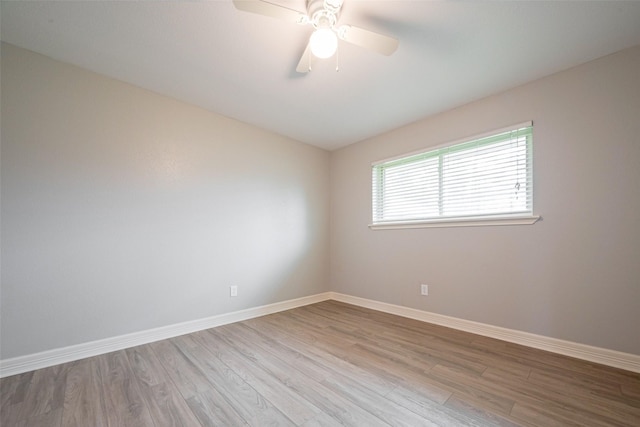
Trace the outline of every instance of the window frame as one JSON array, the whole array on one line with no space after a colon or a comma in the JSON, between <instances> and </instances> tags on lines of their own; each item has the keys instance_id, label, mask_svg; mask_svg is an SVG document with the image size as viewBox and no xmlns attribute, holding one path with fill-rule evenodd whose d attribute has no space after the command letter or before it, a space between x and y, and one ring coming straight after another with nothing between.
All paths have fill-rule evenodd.
<instances>
[{"instance_id":1,"label":"window frame","mask_svg":"<svg viewBox=\"0 0 640 427\"><path fill-rule=\"evenodd\" d=\"M371 204L370 209L371 221L368 227L375 230L406 228L478 226L515 225L531 225L541 219L540 215L534 215L533 192L533 152L532 133L531 140L527 140L529 157L528 164L531 168L531 188L528 190L532 192L530 200L532 210L525 212L498 214L488 214L461 216L449 216L410 220L383 221L375 222L374 209L376 202L374 198L375 183L373 179L374 170L382 174L382 169L377 166L419 156L429 157L438 156L441 163L442 155L435 152L457 146L455 151L461 150L465 144L499 135L519 129L533 126L533 121L528 121L450 142L373 162L371 166ZM440 164L438 172L440 174L438 196L440 200L442 196L442 169ZM381 200L382 186L377 185L378 200ZM442 209L441 200L438 208ZM379 176L378 183L382 180Z\"/></svg>"}]
</instances>

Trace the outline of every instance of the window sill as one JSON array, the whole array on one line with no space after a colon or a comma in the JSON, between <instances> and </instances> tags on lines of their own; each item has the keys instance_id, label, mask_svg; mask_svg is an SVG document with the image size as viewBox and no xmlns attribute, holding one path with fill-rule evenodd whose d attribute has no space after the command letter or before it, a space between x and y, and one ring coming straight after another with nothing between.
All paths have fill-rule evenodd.
<instances>
[{"instance_id":1,"label":"window sill","mask_svg":"<svg viewBox=\"0 0 640 427\"><path fill-rule=\"evenodd\" d=\"M499 217L473 217L461 218L443 219L420 221L371 224L368 227L373 230L399 229L422 228L462 227L489 226L524 225L531 225L541 219L541 216L536 216Z\"/></svg>"}]
</instances>

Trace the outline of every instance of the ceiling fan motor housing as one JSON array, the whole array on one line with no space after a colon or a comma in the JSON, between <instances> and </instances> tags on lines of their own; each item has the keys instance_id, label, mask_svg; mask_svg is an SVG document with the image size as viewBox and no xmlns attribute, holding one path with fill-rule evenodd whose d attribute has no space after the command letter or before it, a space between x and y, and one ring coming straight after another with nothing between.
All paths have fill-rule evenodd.
<instances>
[{"instance_id":1,"label":"ceiling fan motor housing","mask_svg":"<svg viewBox=\"0 0 640 427\"><path fill-rule=\"evenodd\" d=\"M307 5L307 9L310 22L316 29L323 28L328 28L333 29L334 25L336 24L343 1L344 0L308 0Z\"/></svg>"}]
</instances>

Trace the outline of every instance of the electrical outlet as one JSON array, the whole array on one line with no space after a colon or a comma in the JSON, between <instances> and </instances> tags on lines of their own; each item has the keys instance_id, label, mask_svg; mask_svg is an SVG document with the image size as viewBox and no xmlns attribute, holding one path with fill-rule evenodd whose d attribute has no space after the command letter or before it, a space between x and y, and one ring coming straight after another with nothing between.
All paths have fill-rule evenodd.
<instances>
[{"instance_id":1,"label":"electrical outlet","mask_svg":"<svg viewBox=\"0 0 640 427\"><path fill-rule=\"evenodd\" d=\"M229 287L230 291L230 297L237 297L238 295L238 287L236 286L231 286Z\"/></svg>"},{"instance_id":2,"label":"electrical outlet","mask_svg":"<svg viewBox=\"0 0 640 427\"><path fill-rule=\"evenodd\" d=\"M425 295L424 296L428 295L429 291L428 286L427 284L421 284L421 295Z\"/></svg>"}]
</instances>

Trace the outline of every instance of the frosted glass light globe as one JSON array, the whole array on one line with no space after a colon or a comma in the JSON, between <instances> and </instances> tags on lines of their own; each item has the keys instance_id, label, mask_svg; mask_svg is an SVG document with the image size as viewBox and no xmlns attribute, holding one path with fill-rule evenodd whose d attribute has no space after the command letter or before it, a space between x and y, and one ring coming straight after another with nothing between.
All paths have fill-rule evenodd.
<instances>
[{"instance_id":1,"label":"frosted glass light globe","mask_svg":"<svg viewBox=\"0 0 640 427\"><path fill-rule=\"evenodd\" d=\"M336 51L338 42L336 34L330 28L322 28L317 30L311 35L310 42L310 48L312 53L317 57L322 59L331 57Z\"/></svg>"}]
</instances>

